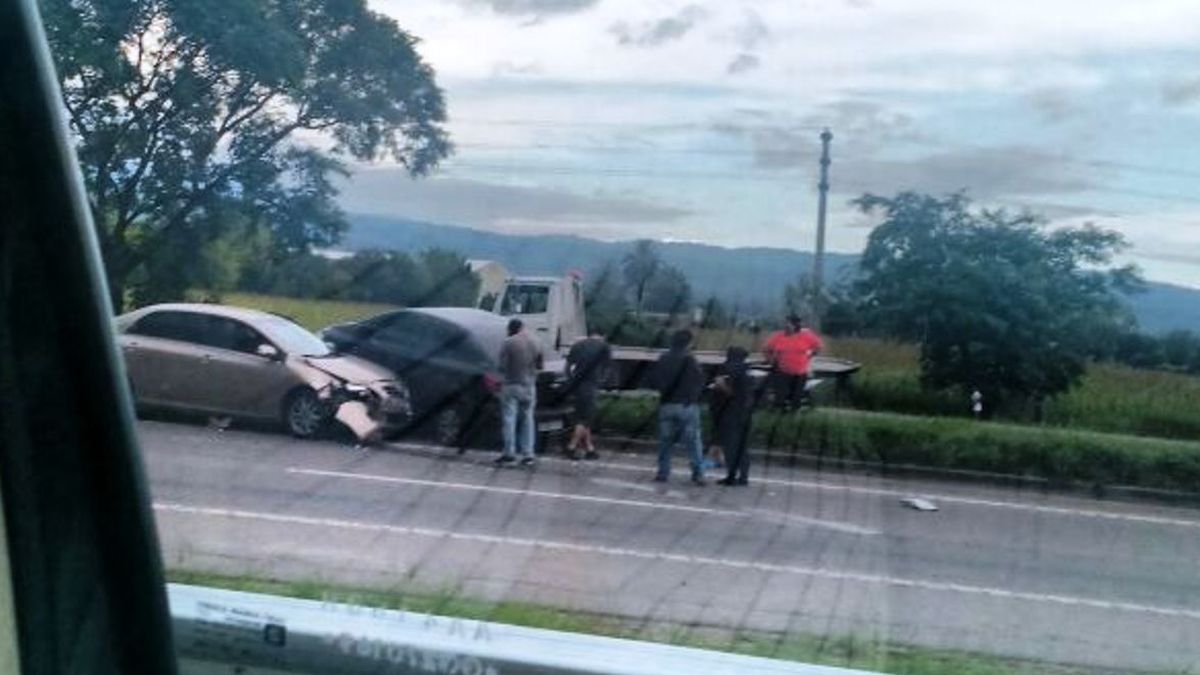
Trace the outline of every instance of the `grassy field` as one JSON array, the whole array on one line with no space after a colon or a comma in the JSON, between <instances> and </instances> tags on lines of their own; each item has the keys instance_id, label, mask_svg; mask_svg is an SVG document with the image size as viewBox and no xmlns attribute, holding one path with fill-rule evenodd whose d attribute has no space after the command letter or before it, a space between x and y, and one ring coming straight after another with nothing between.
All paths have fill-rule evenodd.
<instances>
[{"instance_id":1,"label":"grassy field","mask_svg":"<svg viewBox=\"0 0 1200 675\"><path fill-rule=\"evenodd\" d=\"M1069 392L1050 401L1046 407L1045 422L1050 425L1110 432L1200 441L1200 378L1182 374L1140 370L1114 364L1098 363L1090 366L1081 384ZM964 415L968 408L967 402L942 394L923 391L920 386L916 347L873 340L843 339L830 341L830 353L864 363L864 368L855 378L851 404L854 408L925 415Z\"/></svg>"},{"instance_id":2,"label":"grassy field","mask_svg":"<svg viewBox=\"0 0 1200 675\"><path fill-rule=\"evenodd\" d=\"M435 591L401 588L358 588L335 586L317 581L300 582L242 576L230 576L183 570L170 570L167 577L173 582L384 609L398 609L412 612L609 637L632 639L770 658L866 670L897 675L1068 675L1084 672L1060 666L1017 661L964 652L916 647L851 636L784 635L657 624L551 606L517 601L488 602L468 598L452 590Z\"/></svg>"},{"instance_id":3,"label":"grassy field","mask_svg":"<svg viewBox=\"0 0 1200 675\"><path fill-rule=\"evenodd\" d=\"M389 305L328 300L302 299L244 293L227 293L220 298L222 303L266 311L286 316L314 332L331 324L367 318L397 308Z\"/></svg>"},{"instance_id":4,"label":"grassy field","mask_svg":"<svg viewBox=\"0 0 1200 675\"><path fill-rule=\"evenodd\" d=\"M1174 373L1140 370L1114 364L1098 363L1091 365L1081 384L1066 394L1049 401L1045 413L1045 423L1049 425L1108 432L1200 441L1200 377ZM966 400L946 393L925 391L920 387L918 353L916 346L871 339L838 338L827 340L827 354L860 362L864 367L853 379L853 389L845 404L856 409L931 416L966 416L970 406ZM705 348L717 349L729 343L752 347L756 340L747 332L732 334L720 331L703 331L699 340ZM832 399L826 398L821 403L836 404Z\"/></svg>"}]
</instances>

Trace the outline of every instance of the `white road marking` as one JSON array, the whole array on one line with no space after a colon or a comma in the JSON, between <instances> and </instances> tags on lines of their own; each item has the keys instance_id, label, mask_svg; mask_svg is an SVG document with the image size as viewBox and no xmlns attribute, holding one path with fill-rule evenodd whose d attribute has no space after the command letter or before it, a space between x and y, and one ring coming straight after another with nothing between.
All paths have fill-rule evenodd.
<instances>
[{"instance_id":1,"label":"white road marking","mask_svg":"<svg viewBox=\"0 0 1200 675\"><path fill-rule=\"evenodd\" d=\"M1191 519L1162 516L1026 503L1013 501L985 499L947 494L922 492L922 495L934 501L972 506L1034 512L1056 515L1171 526L1200 529L1200 519ZM877 488L846 484L835 484L826 482L755 477L751 481L768 485L845 492L855 494L903 498L912 496L912 490ZM630 472L648 473L654 470L649 464L643 465L601 461L588 461L587 466ZM544 462L578 464L572 460L555 457L543 457L539 460ZM427 450L428 446L404 443L394 443L394 447Z\"/></svg>"},{"instance_id":2,"label":"white road marking","mask_svg":"<svg viewBox=\"0 0 1200 675\"><path fill-rule=\"evenodd\" d=\"M407 485L414 485L450 489L478 491L517 496L584 502L682 512L725 517L747 517L755 514L749 512L726 508L722 509L679 504L552 492L466 483L450 482L351 472L289 467L285 472L296 474ZM880 531L851 524L834 521L811 519L804 524L849 534L870 536L880 534ZM773 514L777 517L787 517L783 514Z\"/></svg>"},{"instance_id":3,"label":"white road marking","mask_svg":"<svg viewBox=\"0 0 1200 675\"><path fill-rule=\"evenodd\" d=\"M686 494L675 490L664 490L660 487L656 487L649 485L614 478L596 477L588 477L589 482L600 485L622 489L627 489L652 494L658 494L677 499L686 497Z\"/></svg>"},{"instance_id":4,"label":"white road marking","mask_svg":"<svg viewBox=\"0 0 1200 675\"><path fill-rule=\"evenodd\" d=\"M907 588L1108 610L1114 610L1162 616L1200 620L1200 610L1149 605L1084 597L1016 591L1007 589L846 571L806 566L775 564L752 561L668 553L549 540L469 533L338 519L299 516L231 509L206 507L156 501L153 508L162 512L308 526L426 537L438 539L518 546L550 551L567 551L698 565L705 565Z\"/></svg>"},{"instance_id":5,"label":"white road marking","mask_svg":"<svg viewBox=\"0 0 1200 675\"><path fill-rule=\"evenodd\" d=\"M1093 518L1194 528L1200 528L1200 520L1193 520L1163 516L1124 513L1099 510L1052 506L999 500L992 500L952 495L930 493L922 491L923 495L934 501L984 507L1031 511L1050 514ZM765 478L753 477L751 481L771 485L834 491L888 497L909 497L913 494L912 490L901 490L812 481ZM589 463L595 467L624 471L648 472L653 469L648 466L599 461Z\"/></svg>"}]
</instances>

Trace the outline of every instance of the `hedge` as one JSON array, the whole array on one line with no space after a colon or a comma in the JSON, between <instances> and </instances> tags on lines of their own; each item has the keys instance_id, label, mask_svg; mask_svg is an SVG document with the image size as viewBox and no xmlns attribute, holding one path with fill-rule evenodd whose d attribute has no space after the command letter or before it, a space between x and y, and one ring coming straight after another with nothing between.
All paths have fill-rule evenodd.
<instances>
[{"instance_id":1,"label":"hedge","mask_svg":"<svg viewBox=\"0 0 1200 675\"><path fill-rule=\"evenodd\" d=\"M1005 476L1043 479L1055 485L1078 483L1096 486L1117 486L1193 492L1200 491L1200 443L1065 429L1056 427L981 422L960 418L930 417L836 409L819 409L789 416L764 411L756 414L752 434L752 446L780 453L814 455L833 461L844 460L919 467L931 469L983 472ZM642 438L654 437L656 401L653 397L605 397L600 410L597 427L603 433Z\"/></svg>"}]
</instances>

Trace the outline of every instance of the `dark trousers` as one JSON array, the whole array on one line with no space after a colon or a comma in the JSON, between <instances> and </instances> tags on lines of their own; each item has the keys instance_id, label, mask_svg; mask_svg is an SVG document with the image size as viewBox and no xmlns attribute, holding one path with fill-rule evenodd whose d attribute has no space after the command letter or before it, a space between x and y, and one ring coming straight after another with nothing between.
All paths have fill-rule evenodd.
<instances>
[{"instance_id":1,"label":"dark trousers","mask_svg":"<svg viewBox=\"0 0 1200 675\"><path fill-rule=\"evenodd\" d=\"M748 446L752 417L752 413L748 410L743 412L726 411L719 434L721 444L724 450L727 469L727 480L743 482L747 481L750 462Z\"/></svg>"},{"instance_id":2,"label":"dark trousers","mask_svg":"<svg viewBox=\"0 0 1200 675\"><path fill-rule=\"evenodd\" d=\"M806 384L809 377L805 374L789 374L776 370L772 375L774 382L774 407L779 410L797 410L807 398Z\"/></svg>"}]
</instances>

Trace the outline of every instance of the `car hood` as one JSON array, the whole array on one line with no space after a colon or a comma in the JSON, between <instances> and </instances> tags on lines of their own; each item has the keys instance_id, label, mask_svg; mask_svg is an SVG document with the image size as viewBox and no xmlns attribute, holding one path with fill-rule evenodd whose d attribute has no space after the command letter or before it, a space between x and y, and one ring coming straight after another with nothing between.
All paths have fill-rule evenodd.
<instances>
[{"instance_id":1,"label":"car hood","mask_svg":"<svg viewBox=\"0 0 1200 675\"><path fill-rule=\"evenodd\" d=\"M384 380L395 380L396 376L389 370L380 366L352 356L344 356L322 357L324 358L301 357L302 362L322 372L350 383L359 384L367 384Z\"/></svg>"}]
</instances>

